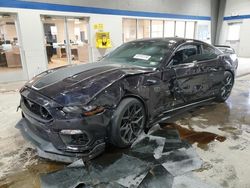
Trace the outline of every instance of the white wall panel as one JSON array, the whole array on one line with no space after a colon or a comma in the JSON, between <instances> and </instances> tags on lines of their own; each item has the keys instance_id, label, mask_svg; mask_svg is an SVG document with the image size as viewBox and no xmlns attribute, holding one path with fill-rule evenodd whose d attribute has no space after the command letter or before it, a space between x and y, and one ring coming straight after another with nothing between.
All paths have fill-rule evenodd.
<instances>
[{"instance_id":1,"label":"white wall panel","mask_svg":"<svg viewBox=\"0 0 250 188\"><path fill-rule=\"evenodd\" d=\"M239 56L244 57L250 57L250 46L249 48L250 39L249 35L250 31L250 19L238 19L236 20L225 20L222 25L222 30L220 34L220 44L224 44L229 45L238 49L235 50L237 51ZM250 0L242 0L238 1L234 0L227 0L225 12L225 17L235 16L246 15L250 15ZM240 37L238 44L233 44L236 42L230 42L227 40L228 32L228 24L232 23L236 23L234 22L241 22Z\"/></svg>"}]
</instances>

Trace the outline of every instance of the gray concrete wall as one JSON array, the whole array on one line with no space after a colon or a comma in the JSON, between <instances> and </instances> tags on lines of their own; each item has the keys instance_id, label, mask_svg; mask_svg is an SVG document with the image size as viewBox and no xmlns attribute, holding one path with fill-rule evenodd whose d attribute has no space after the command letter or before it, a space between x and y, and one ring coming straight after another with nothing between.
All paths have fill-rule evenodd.
<instances>
[{"instance_id":1,"label":"gray concrete wall","mask_svg":"<svg viewBox=\"0 0 250 188\"><path fill-rule=\"evenodd\" d=\"M211 0L211 40L212 44L219 44L219 37L220 35L223 22L224 15L226 3L226 0Z\"/></svg>"},{"instance_id":2,"label":"gray concrete wall","mask_svg":"<svg viewBox=\"0 0 250 188\"><path fill-rule=\"evenodd\" d=\"M220 0L211 0L211 43L214 44L215 44L216 36L217 27L218 23L218 16L219 12Z\"/></svg>"},{"instance_id":3,"label":"gray concrete wall","mask_svg":"<svg viewBox=\"0 0 250 188\"><path fill-rule=\"evenodd\" d=\"M226 5L226 1L228 0L218 0L219 2L219 6L217 18L216 32L215 37L215 42L213 43L218 44L220 43L220 35L222 28L224 17L225 9Z\"/></svg>"},{"instance_id":4,"label":"gray concrete wall","mask_svg":"<svg viewBox=\"0 0 250 188\"><path fill-rule=\"evenodd\" d=\"M155 0L22 0L24 1L37 2L50 3L68 5L72 5L90 7L102 8L113 9L125 10L136 11L141 11L150 12L163 13L182 14L186 15L205 16L211 16L211 4L210 0Z\"/></svg>"}]
</instances>

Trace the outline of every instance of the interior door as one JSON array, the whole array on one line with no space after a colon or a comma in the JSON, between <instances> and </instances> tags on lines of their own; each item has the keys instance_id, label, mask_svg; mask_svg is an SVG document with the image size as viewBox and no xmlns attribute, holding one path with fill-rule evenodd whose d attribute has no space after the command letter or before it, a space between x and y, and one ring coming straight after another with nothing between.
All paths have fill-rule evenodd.
<instances>
[{"instance_id":1,"label":"interior door","mask_svg":"<svg viewBox=\"0 0 250 188\"><path fill-rule=\"evenodd\" d=\"M178 49L175 53L170 63L170 67L174 70L175 76L172 82L171 91L175 102L174 106L177 106L190 103L198 100L202 98L207 89L206 84L208 72L204 70L202 64L199 63L197 57L199 57L201 53L201 46L198 44L185 44Z\"/></svg>"}]
</instances>

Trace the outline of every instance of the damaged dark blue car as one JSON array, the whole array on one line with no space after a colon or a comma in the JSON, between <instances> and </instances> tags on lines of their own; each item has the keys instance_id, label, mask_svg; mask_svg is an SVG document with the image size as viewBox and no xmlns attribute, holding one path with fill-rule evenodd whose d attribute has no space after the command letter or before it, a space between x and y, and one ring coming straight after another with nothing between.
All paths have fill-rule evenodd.
<instances>
[{"instance_id":1,"label":"damaged dark blue car","mask_svg":"<svg viewBox=\"0 0 250 188\"><path fill-rule=\"evenodd\" d=\"M157 38L155 39L146 39L129 42L122 45L107 55L99 62L80 65L71 65L46 71L36 76L20 90L21 98L22 119L17 126L25 137L33 143L38 149L38 153L41 157L68 162L80 157L87 160L92 158L104 151L107 142L121 148L128 147L136 140L139 134L161 121L168 119L183 111L211 101L224 102L229 97L234 81L238 60L214 47L201 41L176 38Z\"/></svg>"}]
</instances>

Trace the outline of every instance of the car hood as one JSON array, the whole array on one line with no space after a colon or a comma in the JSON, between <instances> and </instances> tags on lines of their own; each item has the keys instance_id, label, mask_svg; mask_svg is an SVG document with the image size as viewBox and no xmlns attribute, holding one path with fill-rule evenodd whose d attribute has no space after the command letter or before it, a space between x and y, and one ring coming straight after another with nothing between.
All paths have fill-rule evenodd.
<instances>
[{"instance_id":1,"label":"car hood","mask_svg":"<svg viewBox=\"0 0 250 188\"><path fill-rule=\"evenodd\" d=\"M129 65L130 64L124 64L104 62L92 63L77 65L71 65L49 70L42 73L33 78L33 79L25 84L27 88L28 87L35 90L41 94L54 100L58 103L64 106L77 105L81 104L85 104L89 102L97 95L106 88L127 75L141 74L154 71L154 68L147 68Z\"/></svg>"}]
</instances>

